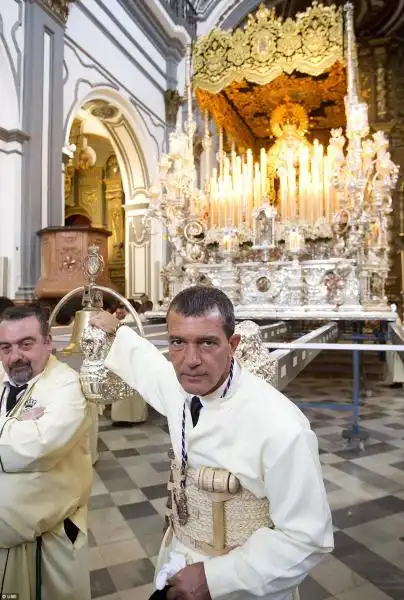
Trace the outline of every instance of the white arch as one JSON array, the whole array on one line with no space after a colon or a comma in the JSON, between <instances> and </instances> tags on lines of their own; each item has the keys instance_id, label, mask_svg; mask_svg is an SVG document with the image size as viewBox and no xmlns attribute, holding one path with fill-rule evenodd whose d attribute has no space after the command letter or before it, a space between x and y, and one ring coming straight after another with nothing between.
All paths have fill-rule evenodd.
<instances>
[{"instance_id":1,"label":"white arch","mask_svg":"<svg viewBox=\"0 0 404 600\"><path fill-rule=\"evenodd\" d=\"M0 103L0 126L8 130L19 129L19 103L16 85L7 51L2 39L0 35L0 80L1 84Z\"/></svg>"},{"instance_id":2,"label":"white arch","mask_svg":"<svg viewBox=\"0 0 404 600\"><path fill-rule=\"evenodd\" d=\"M159 159L159 150L155 139L148 129L140 113L132 103L118 92L108 87L96 86L89 93L83 96L70 108L70 112L65 117L64 144L68 146L70 131L75 117L80 108L91 100L103 100L114 105L121 111L123 119L119 125L103 122L118 160L125 197L125 265L126 295L131 296L134 291L148 293L155 303L161 296L161 282L159 276L160 268L165 262L165 246L161 226L150 241L146 239L144 244L140 246L132 243L133 232L129 226L132 219L141 219L146 210L145 205L147 201L146 190L153 182Z\"/></svg>"},{"instance_id":3,"label":"white arch","mask_svg":"<svg viewBox=\"0 0 404 600\"><path fill-rule=\"evenodd\" d=\"M107 87L95 87L86 95L80 98L71 108L65 122L64 135L65 145L68 145L71 127L76 114L83 105L92 100L103 100L112 104L119 108L124 118L122 123L118 126L103 122L110 136L110 140L116 154L120 168L126 203L130 203L136 195L139 188L148 188L155 173L149 173L148 165L156 165L158 161L158 155L155 143L147 129L143 120L136 107L115 90Z\"/></svg>"}]
</instances>

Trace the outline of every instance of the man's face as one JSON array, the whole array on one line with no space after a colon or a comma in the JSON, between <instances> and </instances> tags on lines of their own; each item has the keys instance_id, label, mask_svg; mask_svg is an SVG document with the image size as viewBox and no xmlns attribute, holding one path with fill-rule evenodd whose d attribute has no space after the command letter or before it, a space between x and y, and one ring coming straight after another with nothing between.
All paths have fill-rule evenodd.
<instances>
[{"instance_id":1,"label":"man's face","mask_svg":"<svg viewBox=\"0 0 404 600\"><path fill-rule=\"evenodd\" d=\"M121 320L126 316L127 312L125 308L121 307L116 309L116 317L120 320Z\"/></svg>"},{"instance_id":2,"label":"man's face","mask_svg":"<svg viewBox=\"0 0 404 600\"><path fill-rule=\"evenodd\" d=\"M217 311L201 316L193 317L186 317L180 314L170 311L168 318L169 355L178 379L184 390L188 393L200 396L204 396L219 387L226 378L232 357L240 339L236 334L227 339L223 326L223 320Z\"/></svg>"},{"instance_id":3,"label":"man's face","mask_svg":"<svg viewBox=\"0 0 404 600\"><path fill-rule=\"evenodd\" d=\"M23 319L12 321L2 321L0 324L0 359L8 376L12 379L15 384L22 385L43 371L51 353L52 349L52 339L50 335L44 338L40 330L40 324L38 320L35 316L30 316Z\"/></svg>"}]
</instances>

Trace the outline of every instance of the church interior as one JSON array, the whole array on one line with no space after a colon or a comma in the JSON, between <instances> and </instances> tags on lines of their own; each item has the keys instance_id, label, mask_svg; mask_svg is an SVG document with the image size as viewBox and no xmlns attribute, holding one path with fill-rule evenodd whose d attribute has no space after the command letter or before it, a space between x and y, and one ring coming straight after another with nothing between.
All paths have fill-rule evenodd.
<instances>
[{"instance_id":1,"label":"church interior","mask_svg":"<svg viewBox=\"0 0 404 600\"><path fill-rule=\"evenodd\" d=\"M92 410L91 445L94 479L88 517L89 561L92 598L102 600L146 600L151 596L156 561L165 526L170 442L167 420L144 402L137 392L114 383L109 391L84 342L94 310L123 311L127 324L168 355L167 310L174 295L192 285L215 286L224 291L234 304L240 342L238 362L279 389L305 413L318 438L322 474L333 517L335 549L300 585L300 600L403 600L404 591L404 247L404 0L119 0L1 0L0 11L0 294L20 305L37 300L49 308L55 356L80 372L82 388Z\"/></svg>"}]
</instances>

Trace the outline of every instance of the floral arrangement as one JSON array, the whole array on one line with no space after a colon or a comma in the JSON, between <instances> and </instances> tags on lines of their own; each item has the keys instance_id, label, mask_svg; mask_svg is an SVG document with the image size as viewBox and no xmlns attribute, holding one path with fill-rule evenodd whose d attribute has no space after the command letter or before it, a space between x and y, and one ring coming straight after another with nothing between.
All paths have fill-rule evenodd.
<instances>
[{"instance_id":1,"label":"floral arrangement","mask_svg":"<svg viewBox=\"0 0 404 600\"><path fill-rule=\"evenodd\" d=\"M324 218L319 218L312 227L312 240L329 240L333 238L333 232L331 227L328 221Z\"/></svg>"},{"instance_id":2,"label":"floral arrangement","mask_svg":"<svg viewBox=\"0 0 404 600\"><path fill-rule=\"evenodd\" d=\"M208 230L206 234L205 241L206 248L209 250L213 250L214 249L219 248L220 243L222 236L222 234L221 230L216 227L213 227Z\"/></svg>"},{"instance_id":3,"label":"floral arrangement","mask_svg":"<svg viewBox=\"0 0 404 600\"><path fill-rule=\"evenodd\" d=\"M247 249L252 247L253 245L252 233L248 227L245 223L242 223L238 230L237 229L238 243L240 249Z\"/></svg>"}]
</instances>

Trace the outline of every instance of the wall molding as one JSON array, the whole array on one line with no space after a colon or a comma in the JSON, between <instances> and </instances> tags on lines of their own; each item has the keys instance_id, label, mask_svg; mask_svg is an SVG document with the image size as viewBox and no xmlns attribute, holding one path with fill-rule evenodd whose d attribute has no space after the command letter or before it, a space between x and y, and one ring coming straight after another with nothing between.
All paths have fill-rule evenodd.
<instances>
[{"instance_id":1,"label":"wall molding","mask_svg":"<svg viewBox=\"0 0 404 600\"><path fill-rule=\"evenodd\" d=\"M17 129L8 130L4 128L0 127L0 140L7 142L7 143L16 142L22 143L29 140L30 136L26 133L21 130Z\"/></svg>"},{"instance_id":2,"label":"wall molding","mask_svg":"<svg viewBox=\"0 0 404 600\"><path fill-rule=\"evenodd\" d=\"M185 45L179 40L170 36L165 30L159 21L149 7L147 2L135 2L132 0L118 0L119 3L125 10L140 28L157 50L165 56L168 50L173 50L177 62L180 62L185 54Z\"/></svg>"}]
</instances>

